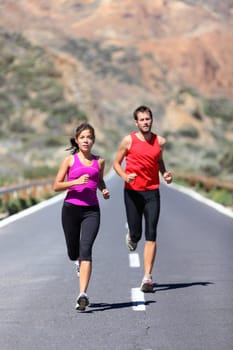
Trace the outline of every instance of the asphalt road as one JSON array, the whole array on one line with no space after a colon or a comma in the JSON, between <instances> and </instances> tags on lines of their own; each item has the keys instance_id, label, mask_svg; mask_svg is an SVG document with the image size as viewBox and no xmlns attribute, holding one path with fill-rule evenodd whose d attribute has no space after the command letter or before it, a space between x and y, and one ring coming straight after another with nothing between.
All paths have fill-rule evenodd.
<instances>
[{"instance_id":1,"label":"asphalt road","mask_svg":"<svg viewBox=\"0 0 233 350\"><path fill-rule=\"evenodd\" d=\"M122 196L122 183L117 176L108 179L108 186L111 192L111 199L107 201L100 200L102 215L101 228L94 247L93 258L93 273L88 292L91 304L85 313L79 313L74 309L77 292L77 280L73 264L68 260L60 220L62 199L49 201L44 205L36 207L25 216L0 227L0 350L82 350L233 350L233 219L173 188L163 185L161 189L162 207L158 233L158 252L153 275L155 284L155 293L140 294L139 288L143 274L142 260L143 240L135 253L128 253L125 244L125 226L126 222Z\"/></svg>"}]
</instances>

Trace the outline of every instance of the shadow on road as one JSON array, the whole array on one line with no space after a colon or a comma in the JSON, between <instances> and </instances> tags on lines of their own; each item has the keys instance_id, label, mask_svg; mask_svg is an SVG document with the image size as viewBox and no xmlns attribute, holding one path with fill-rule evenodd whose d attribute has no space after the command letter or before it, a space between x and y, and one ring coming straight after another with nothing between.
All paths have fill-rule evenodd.
<instances>
[{"instance_id":1,"label":"shadow on road","mask_svg":"<svg viewBox=\"0 0 233 350\"><path fill-rule=\"evenodd\" d=\"M90 304L88 309L83 313L91 313L101 311L105 311L113 309L131 308L134 306L139 306L140 304L149 305L149 304L156 303L156 301L152 300L147 301L127 302L114 303L110 304L111 303L92 303ZM215 284L211 282L192 282L188 283L176 283L158 284L156 283L153 285L154 287L153 293L160 291L165 291L174 289L185 288L195 286L207 286L213 284Z\"/></svg>"},{"instance_id":2,"label":"shadow on road","mask_svg":"<svg viewBox=\"0 0 233 350\"><path fill-rule=\"evenodd\" d=\"M164 291L174 289L185 288L195 286L207 286L214 283L210 282L191 282L189 283L177 283L159 284L155 283L154 286L154 292L160 291Z\"/></svg>"},{"instance_id":3,"label":"shadow on road","mask_svg":"<svg viewBox=\"0 0 233 350\"><path fill-rule=\"evenodd\" d=\"M148 305L152 303L154 303L157 301L145 301L141 302L137 301L138 302L132 302L114 303L111 304L107 303L91 303L89 306L88 311L85 311L85 313L90 313L100 311L104 311L112 309L131 308L134 306L137 306L141 304Z\"/></svg>"}]
</instances>

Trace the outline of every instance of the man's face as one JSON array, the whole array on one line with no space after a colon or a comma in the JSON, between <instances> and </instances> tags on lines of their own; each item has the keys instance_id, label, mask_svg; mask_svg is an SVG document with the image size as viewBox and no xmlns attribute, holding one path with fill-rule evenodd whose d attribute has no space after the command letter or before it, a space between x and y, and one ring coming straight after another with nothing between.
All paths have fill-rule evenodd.
<instances>
[{"instance_id":1,"label":"man's face","mask_svg":"<svg viewBox=\"0 0 233 350\"><path fill-rule=\"evenodd\" d=\"M150 132L151 130L153 120L147 112L138 112L137 116L136 125L141 133L145 134Z\"/></svg>"}]
</instances>

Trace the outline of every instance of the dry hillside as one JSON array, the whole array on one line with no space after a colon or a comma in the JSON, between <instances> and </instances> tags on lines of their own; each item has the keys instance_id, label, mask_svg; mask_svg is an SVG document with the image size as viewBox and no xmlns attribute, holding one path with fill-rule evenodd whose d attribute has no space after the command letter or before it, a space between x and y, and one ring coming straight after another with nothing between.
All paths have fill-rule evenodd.
<instances>
[{"instance_id":1,"label":"dry hillside","mask_svg":"<svg viewBox=\"0 0 233 350\"><path fill-rule=\"evenodd\" d=\"M133 0L98 0L94 1L36 0L0 0L1 32L4 38L4 52L16 33L21 35L29 44L20 44L11 48L12 60L17 63L17 57L28 57L27 45L29 50L40 47L43 51L42 61L34 60L33 68L47 61L53 66L54 73L50 75L62 86L64 100L74 109L71 117L59 124L56 118L67 111L57 104L57 110L50 113L45 107L41 108L41 100L46 97L25 82L22 88L32 89L35 95L41 97L36 109L35 104L23 101L18 92L11 92L10 102L15 106L10 117L21 119L29 126L31 131L42 134L51 133L52 126L65 137L69 134L77 121L74 105L87 116L96 127L102 151L107 144L109 152L113 152L121 136L132 127L132 110L140 104L150 104L156 118L155 129L168 137L167 160L172 169L200 172L227 178L232 177L233 103L233 0L222 1L162 0L137 2ZM49 163L44 152L41 160L32 145L25 160L25 167L31 164ZM12 77L12 62L10 62L2 79L1 92ZM2 132L0 151L7 160L9 156L5 147L5 133ZM58 146L53 152L56 160L63 155ZM19 135L19 150L26 146ZM10 127L2 115L2 128ZM28 98L31 102L34 95L28 93Z\"/></svg>"}]
</instances>

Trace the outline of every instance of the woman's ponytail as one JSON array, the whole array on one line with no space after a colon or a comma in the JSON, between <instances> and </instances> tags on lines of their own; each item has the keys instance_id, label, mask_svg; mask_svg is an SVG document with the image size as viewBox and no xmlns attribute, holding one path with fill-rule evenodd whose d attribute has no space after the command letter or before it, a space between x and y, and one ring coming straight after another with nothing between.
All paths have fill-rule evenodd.
<instances>
[{"instance_id":1,"label":"woman's ponytail","mask_svg":"<svg viewBox=\"0 0 233 350\"><path fill-rule=\"evenodd\" d=\"M78 152L79 148L78 145L75 140L75 137L71 137L73 138L70 138L70 142L71 146L65 150L67 151L71 151L71 154L76 154L74 153Z\"/></svg>"}]
</instances>

